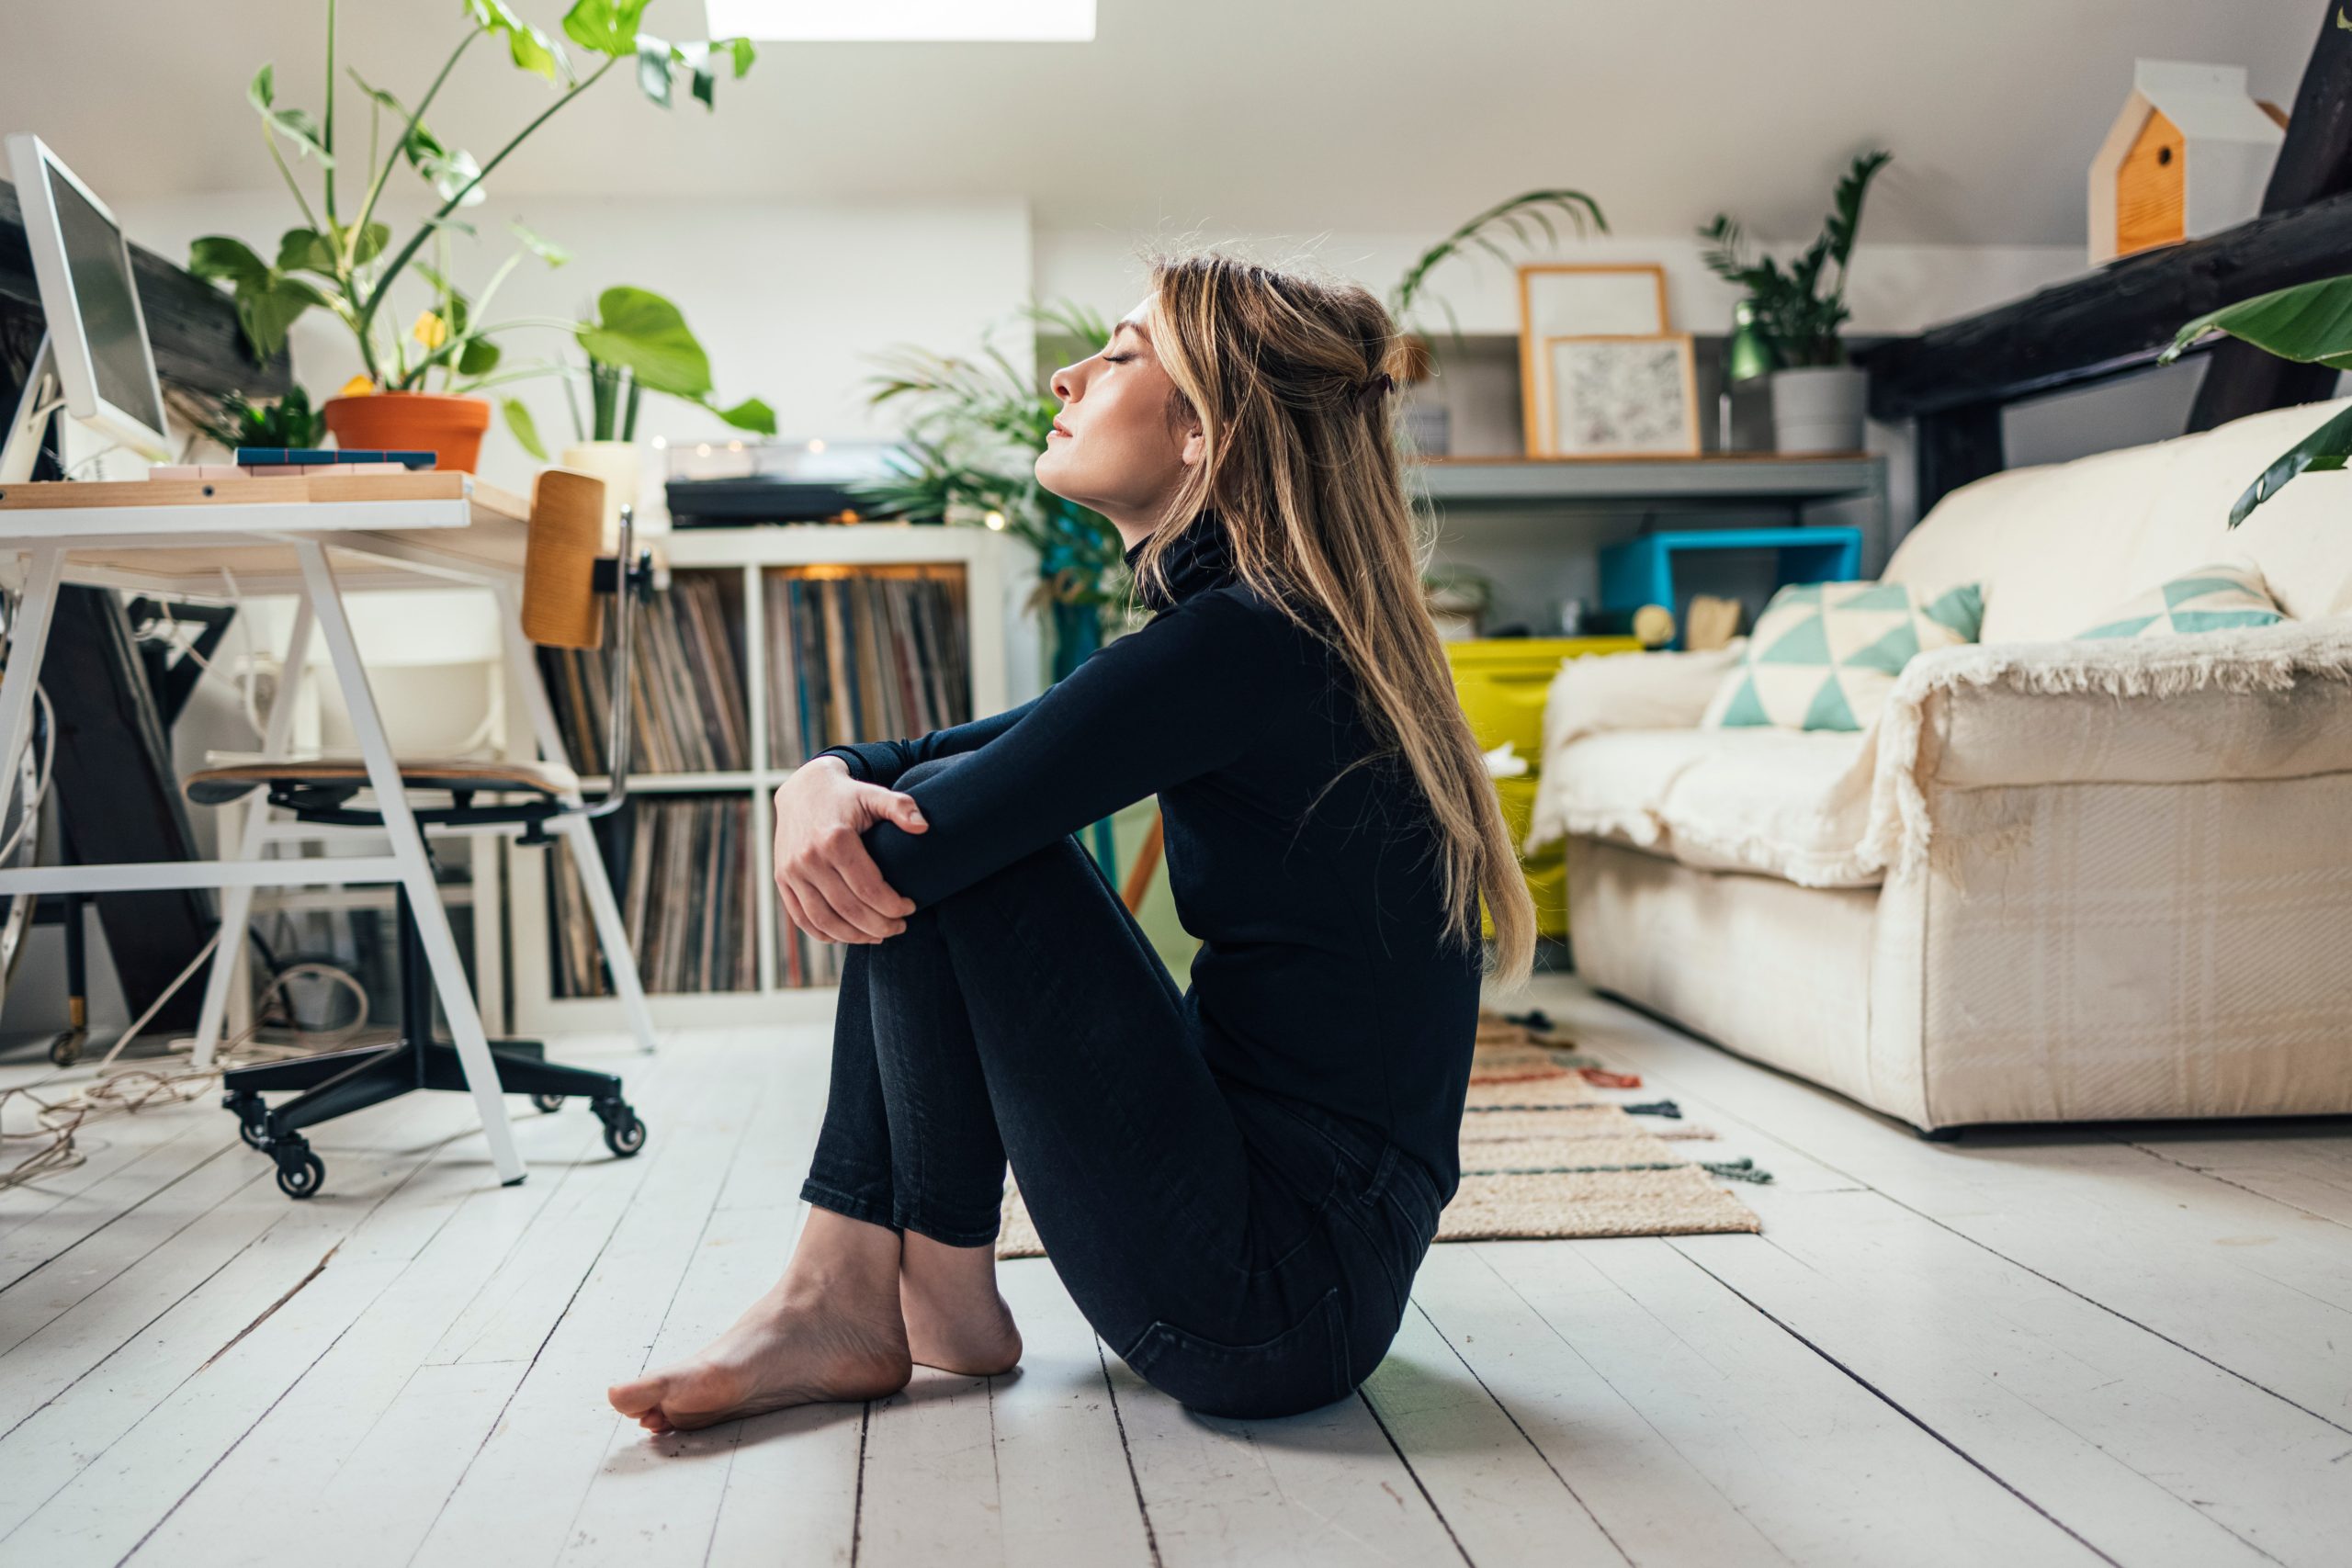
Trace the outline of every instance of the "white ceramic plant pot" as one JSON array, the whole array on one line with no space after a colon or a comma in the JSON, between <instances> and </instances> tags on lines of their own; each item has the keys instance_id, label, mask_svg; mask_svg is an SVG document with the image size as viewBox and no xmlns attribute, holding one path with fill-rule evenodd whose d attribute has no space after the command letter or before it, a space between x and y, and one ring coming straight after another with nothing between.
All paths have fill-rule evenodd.
<instances>
[{"instance_id":1,"label":"white ceramic plant pot","mask_svg":"<svg viewBox=\"0 0 2352 1568\"><path fill-rule=\"evenodd\" d=\"M623 505L636 507L641 481L643 453L637 443L619 441L593 441L571 446L562 451L558 461L562 468L599 478L605 482L605 502L603 547L608 552L617 547L619 510ZM665 531L666 521L648 517L640 510L637 519L639 535Z\"/></svg>"},{"instance_id":2,"label":"white ceramic plant pot","mask_svg":"<svg viewBox=\"0 0 2352 1568\"><path fill-rule=\"evenodd\" d=\"M1851 367L1791 368L1774 372L1770 378L1776 451L1785 454L1860 452L1863 446L1867 378L1862 369Z\"/></svg>"}]
</instances>

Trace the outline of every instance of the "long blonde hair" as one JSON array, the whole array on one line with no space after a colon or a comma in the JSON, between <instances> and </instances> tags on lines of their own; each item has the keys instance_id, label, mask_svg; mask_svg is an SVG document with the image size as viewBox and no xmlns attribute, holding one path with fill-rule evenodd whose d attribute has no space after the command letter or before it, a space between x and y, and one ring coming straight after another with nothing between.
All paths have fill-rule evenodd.
<instances>
[{"instance_id":1,"label":"long blonde hair","mask_svg":"<svg viewBox=\"0 0 2352 1568\"><path fill-rule=\"evenodd\" d=\"M1206 506L1224 525L1237 574L1301 625L1300 600L1323 612L1323 636L1355 674L1364 722L1380 747L1348 768L1400 756L1431 808L1448 937L1468 949L1479 942L1481 895L1496 931L1488 977L1509 987L1531 973L1535 914L1488 772L1463 713L1420 583L1434 542L1406 497L1390 399L1374 389L1376 377L1401 369L1404 349L1384 305L1364 288L1210 252L1154 259L1151 334L1158 358L1177 389L1171 416L1199 423L1206 448L1136 560L1137 575L1155 574L1167 540Z\"/></svg>"}]
</instances>

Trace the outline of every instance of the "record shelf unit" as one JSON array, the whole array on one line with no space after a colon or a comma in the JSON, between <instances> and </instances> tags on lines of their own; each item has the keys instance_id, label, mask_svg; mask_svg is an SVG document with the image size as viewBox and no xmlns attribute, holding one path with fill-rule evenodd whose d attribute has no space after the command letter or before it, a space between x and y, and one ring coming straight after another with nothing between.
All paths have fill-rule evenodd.
<instances>
[{"instance_id":1,"label":"record shelf unit","mask_svg":"<svg viewBox=\"0 0 2352 1568\"><path fill-rule=\"evenodd\" d=\"M703 894L693 931L724 905L722 973L701 972L689 989L661 990L667 971L658 953L639 953L657 1024L688 1027L831 1021L837 989L831 982L792 985L783 948L793 933L772 878L773 794L808 754L842 739L900 739L900 734L830 734L820 724L796 757L772 715L798 714L778 675L792 670L795 649L779 649L768 629L824 620L804 595L850 592L845 581L868 581L878 603L895 584L937 582L945 589L900 591L866 623L836 620L830 657L800 646L798 668L842 693L840 654L861 623L879 627L891 615L910 642L942 626L941 604L954 604L962 637L911 678L939 694L960 674L969 693L946 693L950 718L996 713L1035 696L1046 683L1041 616L1025 606L1038 581L1037 556L1023 540L984 527L865 523L684 529L659 541L684 627L683 661L714 682L729 662L741 704L711 750L745 766L676 772L681 754L634 754L629 786L632 843L674 802L718 802L726 828L677 844L671 877L649 877L607 853L625 918L656 922L694 892ZM564 876L560 848L507 844L513 1024L524 1035L622 1028L618 1003L607 996L570 995L548 878ZM549 680L550 695L570 736L572 716L561 681ZM731 635L709 655L714 606ZM648 644L639 642L638 702L646 698ZM576 759L593 791L594 757ZM751 957L743 961L736 931L748 933ZM707 965L715 950L706 935L700 948ZM842 946L823 943L837 963ZM707 878L722 879L715 899ZM674 872L695 868L683 885Z\"/></svg>"}]
</instances>

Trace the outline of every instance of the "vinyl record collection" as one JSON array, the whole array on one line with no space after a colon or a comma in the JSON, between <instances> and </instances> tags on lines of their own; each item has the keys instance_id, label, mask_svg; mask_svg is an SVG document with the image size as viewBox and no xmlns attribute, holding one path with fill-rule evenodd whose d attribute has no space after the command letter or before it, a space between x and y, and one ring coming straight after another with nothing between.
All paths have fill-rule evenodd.
<instances>
[{"instance_id":1,"label":"vinyl record collection","mask_svg":"<svg viewBox=\"0 0 2352 1568\"><path fill-rule=\"evenodd\" d=\"M913 737L968 720L970 712L963 578L883 569L849 573L788 569L771 573L763 590L770 665L768 698L771 758L777 768L796 767L827 746L846 741Z\"/></svg>"},{"instance_id":2,"label":"vinyl record collection","mask_svg":"<svg viewBox=\"0 0 2352 1568\"><path fill-rule=\"evenodd\" d=\"M652 994L751 990L758 988L751 799L748 795L681 795L634 799L628 810L596 825L644 988ZM555 934L554 994L560 997L601 997L614 994L600 955L578 871L566 845L552 849L550 931Z\"/></svg>"},{"instance_id":3,"label":"vinyl record collection","mask_svg":"<svg viewBox=\"0 0 2352 1568\"><path fill-rule=\"evenodd\" d=\"M749 769L751 753L742 675L741 615L729 604L720 581L713 575L679 571L671 587L639 605L632 671L632 770L649 773L729 772ZM571 760L582 774L602 774L609 767L605 750L611 703L604 649L540 649L541 671ZM608 640L616 618L607 612L605 623Z\"/></svg>"}]
</instances>

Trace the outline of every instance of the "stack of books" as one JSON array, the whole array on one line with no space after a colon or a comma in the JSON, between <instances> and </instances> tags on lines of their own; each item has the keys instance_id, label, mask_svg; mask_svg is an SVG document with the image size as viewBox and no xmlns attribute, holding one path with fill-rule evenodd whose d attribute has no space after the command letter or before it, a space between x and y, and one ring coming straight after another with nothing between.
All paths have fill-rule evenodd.
<instances>
[{"instance_id":1,"label":"stack of books","mask_svg":"<svg viewBox=\"0 0 2352 1568\"><path fill-rule=\"evenodd\" d=\"M751 755L740 643L741 620L729 613L720 584L713 576L679 572L669 590L638 605L631 688L632 769L651 773L737 772L750 768ZM611 702L605 649L540 649L541 671L572 765L583 773L602 774L610 769L605 750ZM617 618L608 611L604 620L608 643Z\"/></svg>"},{"instance_id":2,"label":"stack of books","mask_svg":"<svg viewBox=\"0 0 2352 1568\"><path fill-rule=\"evenodd\" d=\"M160 465L150 468L149 479L205 479L322 474L337 475L393 474L435 468L438 454L428 450L387 450L238 447L230 464Z\"/></svg>"},{"instance_id":3,"label":"stack of books","mask_svg":"<svg viewBox=\"0 0 2352 1568\"><path fill-rule=\"evenodd\" d=\"M751 800L745 794L635 799L625 811L599 825L598 834L644 987L652 993L697 993L758 989ZM551 930L556 935L553 993L562 998L614 995L598 947L577 867L565 846L558 846L549 888Z\"/></svg>"},{"instance_id":4,"label":"stack of books","mask_svg":"<svg viewBox=\"0 0 2352 1568\"><path fill-rule=\"evenodd\" d=\"M772 668L768 696L772 764L795 768L829 745L863 740L910 738L969 720L971 707L962 578L873 572L819 575L785 568L770 576L763 594Z\"/></svg>"}]
</instances>

